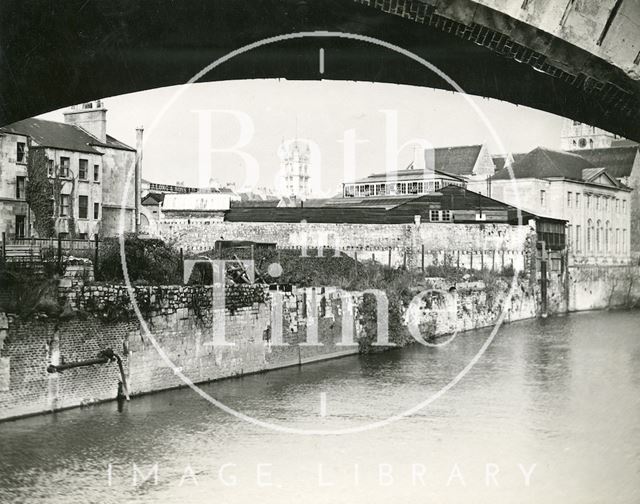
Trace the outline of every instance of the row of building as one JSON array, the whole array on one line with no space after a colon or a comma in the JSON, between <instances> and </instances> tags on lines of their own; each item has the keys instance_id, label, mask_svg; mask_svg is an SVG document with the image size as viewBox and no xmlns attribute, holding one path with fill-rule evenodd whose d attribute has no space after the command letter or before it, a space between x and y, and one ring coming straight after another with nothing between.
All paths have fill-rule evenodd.
<instances>
[{"instance_id":1,"label":"row of building","mask_svg":"<svg viewBox=\"0 0 640 504\"><path fill-rule=\"evenodd\" d=\"M628 260L632 252L640 251L640 197L640 156L637 145L597 129L567 120L561 141L565 151L538 147L530 152L492 156L485 145L459 146L416 151L413 161L403 170L372 174L364 178L343 184L342 194L328 199L314 199L309 196L308 149L295 141L282 158L287 193L298 197L277 197L268 191L241 192L229 187L211 187L204 191L188 186L160 184L140 179L138 148L131 147L107 134L106 109L100 100L71 108L62 123L32 118L0 128L0 228L9 238L34 236L34 217L26 198L27 162L30 151L42 150L46 158L48 176L58 182L52 203L55 231L58 236L88 238L138 229L153 230L157 223L167 219L253 221L281 221L389 223L419 220L433 222L514 222L535 216L556 232L561 222L564 230L562 242L574 260Z\"/></svg>"}]
</instances>

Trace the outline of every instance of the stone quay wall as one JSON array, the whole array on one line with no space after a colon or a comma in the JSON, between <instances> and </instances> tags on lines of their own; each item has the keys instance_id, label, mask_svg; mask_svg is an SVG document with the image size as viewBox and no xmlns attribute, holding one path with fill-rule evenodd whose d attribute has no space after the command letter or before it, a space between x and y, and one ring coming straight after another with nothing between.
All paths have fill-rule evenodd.
<instances>
[{"instance_id":1,"label":"stone quay wall","mask_svg":"<svg viewBox=\"0 0 640 504\"><path fill-rule=\"evenodd\" d=\"M85 285L63 281L60 294L75 314L67 319L51 319L42 314L26 321L12 315L0 313L0 419L53 411L116 398L120 373L116 363L92 365L49 374L47 366L94 359L102 349L111 348L122 357L130 393L136 395L185 385L180 372L193 384L358 353L357 293L346 295L354 299L345 304L338 290L324 289L315 296L304 289L276 293L261 285L234 286L225 288L224 310L213 306L222 306L222 294L211 287L189 286L135 287L134 294L148 331L143 328L133 311L126 287L119 285ZM341 346L343 320L352 325L354 344ZM213 327L219 326L224 316L224 337L229 346L214 345ZM307 341L308 329L314 326L319 345L298 345ZM275 312L273 298L279 296L281 309ZM281 333L283 346L276 343L276 335ZM343 319L344 308L351 312Z\"/></svg>"},{"instance_id":2,"label":"stone quay wall","mask_svg":"<svg viewBox=\"0 0 640 504\"><path fill-rule=\"evenodd\" d=\"M86 405L116 398L120 373L115 363L93 365L52 373L47 372L47 366L93 359L102 349L111 348L122 357L129 390L133 396L186 385L181 374L194 384L359 353L358 340L367 336L359 311L365 294L326 287L272 291L261 285L233 286L225 290L225 310L219 309L222 294L206 286L135 287L134 294L149 334L133 313L127 289L121 285L85 285L76 278L72 284L61 282L60 294L72 316L55 319L40 315L27 320L0 312L0 420ZM513 298L509 299L510 286L505 282L487 286L482 282L458 284L454 290L443 280L438 296L423 295L406 313L405 322L416 316L421 335L436 336L488 326L494 323L503 307L507 310L505 320L512 321L533 317L537 314L535 288L524 279L518 281ZM226 346L213 344L214 329L222 323L224 316Z\"/></svg>"},{"instance_id":3,"label":"stone quay wall","mask_svg":"<svg viewBox=\"0 0 640 504\"><path fill-rule=\"evenodd\" d=\"M534 223L519 226L507 224L483 224L426 223L416 224L360 224L220 222L202 219L169 219L159 222L158 231L161 238L183 248L186 253L196 253L213 249L217 240L247 240L261 242L276 243L278 247L298 249L324 247L338 249L361 260L372 260L395 267L405 265L414 268L424 266L445 264L472 269L490 269L496 271L512 268L516 271L525 271L528 266L528 258L535 240L530 238L534 230Z\"/></svg>"},{"instance_id":4,"label":"stone quay wall","mask_svg":"<svg viewBox=\"0 0 640 504\"><path fill-rule=\"evenodd\" d=\"M568 311L579 311L599 309L636 308L640 305L640 266L602 266L582 265L569 267L568 294Z\"/></svg>"}]
</instances>

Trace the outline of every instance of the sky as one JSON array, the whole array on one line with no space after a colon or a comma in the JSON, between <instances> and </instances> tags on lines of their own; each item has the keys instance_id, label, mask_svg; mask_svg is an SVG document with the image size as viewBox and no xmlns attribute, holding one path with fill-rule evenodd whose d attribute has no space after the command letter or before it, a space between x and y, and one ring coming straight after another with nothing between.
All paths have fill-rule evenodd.
<instances>
[{"instance_id":1,"label":"sky","mask_svg":"<svg viewBox=\"0 0 640 504\"><path fill-rule=\"evenodd\" d=\"M311 170L315 196L327 196L335 193L343 181L389 170L394 162L402 169L412 160L415 149L412 139L418 139L425 145L436 147L486 143L492 155L503 152L526 152L538 146L559 148L562 118L548 113L495 100L446 91L405 85L341 81L291 81L274 79L215 82L162 88L103 99L107 111L107 132L112 136L135 147L137 126L145 126L144 143L143 178L160 183L183 182L187 185L200 186L212 178L222 183L234 182L239 186L275 186L281 171L278 150L284 140L303 139L311 141L313 161ZM45 119L63 121L62 109L41 115Z\"/></svg>"}]
</instances>

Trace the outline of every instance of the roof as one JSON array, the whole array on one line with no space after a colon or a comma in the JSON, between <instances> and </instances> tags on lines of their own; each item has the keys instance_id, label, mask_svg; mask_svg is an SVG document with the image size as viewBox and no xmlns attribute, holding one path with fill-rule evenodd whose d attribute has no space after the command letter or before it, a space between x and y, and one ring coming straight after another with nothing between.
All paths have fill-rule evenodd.
<instances>
[{"instance_id":1,"label":"roof","mask_svg":"<svg viewBox=\"0 0 640 504\"><path fill-rule=\"evenodd\" d=\"M469 146L458 146L439 148L434 149L435 170L440 170L453 175L471 175L483 145L471 145Z\"/></svg>"},{"instance_id":2,"label":"roof","mask_svg":"<svg viewBox=\"0 0 640 504\"><path fill-rule=\"evenodd\" d=\"M432 166L434 170L428 169L413 169L414 163L410 163L407 169L381 173L372 174L366 177L350 183L365 183L384 182L388 180L400 181L405 180L414 180L417 178L428 178L424 175L429 175L433 172L439 175L443 178L450 178L459 180L463 180L463 176L472 174L483 145L472 145L470 146L458 146L429 149L423 151L425 158L425 163L427 167ZM429 159L432 153L433 157Z\"/></svg>"},{"instance_id":3,"label":"roof","mask_svg":"<svg viewBox=\"0 0 640 504\"><path fill-rule=\"evenodd\" d=\"M0 132L24 135L30 137L40 146L94 154L101 154L101 152L93 147L108 147L117 149L134 151L136 150L108 135L104 143L77 126L64 123L36 118L29 118L1 127Z\"/></svg>"},{"instance_id":4,"label":"roof","mask_svg":"<svg viewBox=\"0 0 640 504\"><path fill-rule=\"evenodd\" d=\"M577 154L586 159L595 167L599 167L606 168L608 173L612 176L618 178L629 177L638 153L638 146L637 146L616 147L593 149L585 149L571 152Z\"/></svg>"},{"instance_id":5,"label":"roof","mask_svg":"<svg viewBox=\"0 0 640 504\"><path fill-rule=\"evenodd\" d=\"M164 200L165 193L151 192L150 192L143 198L142 199L141 204L146 205L154 205L161 204Z\"/></svg>"},{"instance_id":6,"label":"roof","mask_svg":"<svg viewBox=\"0 0 640 504\"><path fill-rule=\"evenodd\" d=\"M431 209L447 209L460 211L465 210L474 214L477 209L500 211L502 216L498 221L516 223L518 211L515 207L457 186L447 186L434 193L418 196L351 198L337 198L335 204L329 204L327 200L308 200L303 207L288 208L260 207L231 207L224 220L234 222L292 222L327 223L394 224L409 224L414 222L415 215L427 216ZM521 211L523 222L530 218L541 218L529 212ZM544 219L561 222L557 219ZM460 223L465 220L455 220ZM309 206L316 204L321 206Z\"/></svg>"},{"instance_id":7,"label":"roof","mask_svg":"<svg viewBox=\"0 0 640 504\"><path fill-rule=\"evenodd\" d=\"M499 180L515 178L545 178L560 177L569 179L583 181L583 170L594 168L594 165L579 155L573 153L562 151L558 151L541 147L538 147L525 155L516 159L511 167L513 175L506 168L496 173L491 180Z\"/></svg>"},{"instance_id":8,"label":"roof","mask_svg":"<svg viewBox=\"0 0 640 504\"><path fill-rule=\"evenodd\" d=\"M439 170L424 170L408 168L409 169L372 174L366 177L347 184L396 182L403 181L414 181L418 179L423 179L428 180L434 178L443 178L453 180L462 180L460 177L443 172Z\"/></svg>"}]
</instances>

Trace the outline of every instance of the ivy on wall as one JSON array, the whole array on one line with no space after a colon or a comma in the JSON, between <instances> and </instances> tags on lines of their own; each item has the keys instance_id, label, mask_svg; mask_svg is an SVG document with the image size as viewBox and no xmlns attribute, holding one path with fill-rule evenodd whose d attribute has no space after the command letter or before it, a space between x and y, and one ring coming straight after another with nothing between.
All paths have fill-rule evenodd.
<instances>
[{"instance_id":1,"label":"ivy on wall","mask_svg":"<svg viewBox=\"0 0 640 504\"><path fill-rule=\"evenodd\" d=\"M55 184L50 181L48 176L47 159L46 155L43 149L35 148L30 148L27 163L27 183L26 200L30 208L34 218L33 227L38 236L43 237L53 237L55 233L54 200L54 194L59 194L59 188L56 192Z\"/></svg>"}]
</instances>

